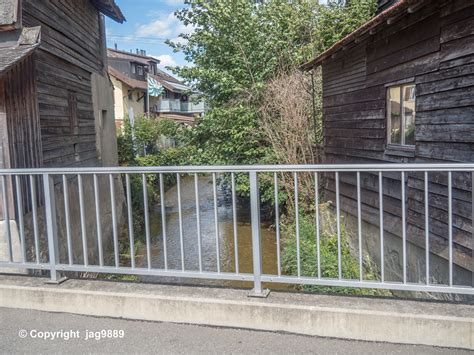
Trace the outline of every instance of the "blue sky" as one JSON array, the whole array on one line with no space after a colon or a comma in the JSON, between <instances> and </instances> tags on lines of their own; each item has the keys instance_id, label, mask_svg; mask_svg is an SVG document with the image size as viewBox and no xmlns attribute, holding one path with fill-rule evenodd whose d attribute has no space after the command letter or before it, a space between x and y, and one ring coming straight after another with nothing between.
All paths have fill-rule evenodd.
<instances>
[{"instance_id":1,"label":"blue sky","mask_svg":"<svg viewBox=\"0 0 474 355\"><path fill-rule=\"evenodd\" d=\"M122 24L120 24L106 17L107 43L108 47L113 48L116 42L119 50L128 50L132 49L135 53L136 48L142 49L146 50L147 54L156 57L161 60L160 66L163 70L165 66L183 65L186 64L184 57L181 53L174 53L164 42L165 39L176 39L181 32L189 32L189 28L187 28L178 21L174 15L175 10L185 7L184 0L114 0L120 7L127 21Z\"/></svg>"}]
</instances>

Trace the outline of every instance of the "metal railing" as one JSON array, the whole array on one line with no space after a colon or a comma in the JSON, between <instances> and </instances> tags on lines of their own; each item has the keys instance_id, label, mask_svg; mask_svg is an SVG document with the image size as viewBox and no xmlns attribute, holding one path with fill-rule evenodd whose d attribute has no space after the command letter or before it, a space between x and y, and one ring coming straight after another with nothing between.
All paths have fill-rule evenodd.
<instances>
[{"instance_id":1,"label":"metal railing","mask_svg":"<svg viewBox=\"0 0 474 355\"><path fill-rule=\"evenodd\" d=\"M179 99L162 99L151 108L156 112L171 112L194 113L201 113L205 111L205 106L204 102L196 102L188 101L184 102Z\"/></svg>"},{"instance_id":2,"label":"metal railing","mask_svg":"<svg viewBox=\"0 0 474 355\"><path fill-rule=\"evenodd\" d=\"M0 260L0 268L16 269L49 270L53 281L58 280L61 272L85 272L130 275L148 275L203 279L248 281L254 283L252 295L264 295L263 282L305 285L312 285L468 294L474 294L473 283L460 285L456 283L454 273L456 262L453 252L459 250L458 243L463 245L465 271L472 273L473 261L474 228L472 224L474 209L473 192L474 164L397 164L353 165L210 166L23 169L0 170L1 215L3 220L17 220L19 253L15 256L12 223L4 223L5 244L1 244L6 260ZM414 282L410 282L407 253L409 242L407 236L407 188L413 189L406 179L414 175L423 188L415 187L423 197L424 213L414 223L421 220L424 228L424 240L417 240L425 259L424 278ZM362 241L365 219L362 207L372 202L363 201L368 187L360 178L367 175L379 181L372 186L372 193L378 195L373 208L379 212L378 222L369 222L378 228L378 237L380 266L379 279L365 279ZM300 222L300 200L309 196L300 196L299 177L311 175L314 191L315 244L313 273L307 276L302 269ZM281 254L284 241L280 226L281 204L279 184L283 176L290 177L294 193L291 197L296 228L296 275L287 275L282 268ZM274 195L273 216L275 225L276 273L263 273L262 263L260 182L264 175L270 178ZM251 254L253 271L246 273L239 269L239 243L241 236L237 232L236 197L236 176L248 178L251 222ZM337 277L324 277L322 270L323 256L320 247L322 240L320 213L322 189L335 198L334 204L337 241ZM215 224L215 270L204 270L203 257L210 249L203 250L201 236L199 178L207 175L212 183L212 196ZM217 197L219 181L223 176L228 178L233 215L233 251L234 265L231 271L222 269L218 205ZM183 234L191 232L183 225L181 180L184 175L194 177L196 229L192 231L198 253L198 266L194 269L187 268ZM395 281L386 279L386 258L387 227L384 223L388 213L400 219L401 236L401 280ZM355 257L359 270L359 278L346 279L343 272L341 216L345 211L354 216L356 226ZM432 235L430 196L432 185L437 194L447 197L446 214L436 217L447 221L446 245L435 253L430 252ZM453 189L470 209L470 225L463 228L472 236L463 241L453 240ZM138 194L142 196L146 263L136 265L133 197ZM167 235L167 216L164 198L167 177L172 177L176 187L179 231L177 236ZM433 281L430 265L434 258L446 266L447 279L444 284ZM101 213L107 204L110 218L105 222L111 231L111 253L106 253L103 241L104 219ZM126 240L119 241L120 237L118 194L123 192ZM160 268L153 265L152 244L155 238L161 239L163 264ZM161 222L161 235L152 235L150 231L150 214L159 215ZM176 266L170 266L169 246L171 242L179 244L179 261ZM156 206L151 206L149 200L150 176L160 195ZM82 256L79 263L72 235L79 233ZM130 263L125 265L120 261L123 252L118 243L128 246ZM385 199L391 199L390 205L400 203L400 213L384 208ZM33 206L26 215L22 203L26 193ZM91 224L96 226L94 246L87 234ZM141 180L141 191L133 191L132 178ZM385 179L391 179L391 191L384 190ZM59 232L58 210L64 231ZM60 258L60 249L65 250L66 258ZM28 248L27 234L32 240ZM42 242L43 224L46 231ZM90 261L91 248L95 254ZM71 208L78 210L74 217ZM353 196L351 205L347 195ZM38 186L44 195L38 195ZM26 229L26 224L30 225L30 233ZM101 197L107 194L108 202ZM45 219L39 218L40 210ZM79 231L71 229L74 224Z\"/></svg>"},{"instance_id":3,"label":"metal railing","mask_svg":"<svg viewBox=\"0 0 474 355\"><path fill-rule=\"evenodd\" d=\"M197 113L201 113L205 112L205 106L204 102L198 102L189 101L185 102L181 102L181 112Z\"/></svg>"},{"instance_id":4,"label":"metal railing","mask_svg":"<svg viewBox=\"0 0 474 355\"><path fill-rule=\"evenodd\" d=\"M178 99L161 99L155 106L156 113L157 112L178 112L182 111L181 106L181 101Z\"/></svg>"}]
</instances>

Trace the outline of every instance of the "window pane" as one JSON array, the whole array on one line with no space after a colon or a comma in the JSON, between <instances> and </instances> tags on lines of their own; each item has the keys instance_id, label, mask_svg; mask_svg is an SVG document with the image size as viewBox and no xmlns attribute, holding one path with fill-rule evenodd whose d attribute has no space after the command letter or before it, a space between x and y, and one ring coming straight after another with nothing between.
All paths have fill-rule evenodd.
<instances>
[{"instance_id":1,"label":"window pane","mask_svg":"<svg viewBox=\"0 0 474 355\"><path fill-rule=\"evenodd\" d=\"M394 87L389 89L389 104L390 118L389 116L390 124L390 143L395 144L401 144L401 104L400 91L400 87Z\"/></svg>"},{"instance_id":2,"label":"window pane","mask_svg":"<svg viewBox=\"0 0 474 355\"><path fill-rule=\"evenodd\" d=\"M405 145L415 145L414 133L415 134L415 85L403 86L404 94L404 100L403 105L405 124L405 133L404 131L405 139Z\"/></svg>"}]
</instances>

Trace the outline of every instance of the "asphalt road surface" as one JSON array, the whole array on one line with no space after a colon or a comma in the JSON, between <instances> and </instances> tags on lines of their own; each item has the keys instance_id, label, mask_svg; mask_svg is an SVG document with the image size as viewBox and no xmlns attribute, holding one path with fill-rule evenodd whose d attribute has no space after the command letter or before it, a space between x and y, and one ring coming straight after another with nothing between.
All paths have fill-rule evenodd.
<instances>
[{"instance_id":1,"label":"asphalt road surface","mask_svg":"<svg viewBox=\"0 0 474 355\"><path fill-rule=\"evenodd\" d=\"M52 313L36 311L0 308L0 353L5 354L28 353L146 353L203 353L208 354L217 353L282 354L305 353L330 354L392 354L396 353L411 354L467 354L471 352L455 349L437 348L431 347L342 340L280 333L179 324L92 317L60 313Z\"/></svg>"}]
</instances>

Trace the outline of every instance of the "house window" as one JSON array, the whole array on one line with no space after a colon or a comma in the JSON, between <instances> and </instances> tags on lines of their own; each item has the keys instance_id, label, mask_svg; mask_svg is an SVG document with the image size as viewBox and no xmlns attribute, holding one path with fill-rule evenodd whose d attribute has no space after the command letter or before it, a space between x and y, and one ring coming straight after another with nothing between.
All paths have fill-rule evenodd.
<instances>
[{"instance_id":1,"label":"house window","mask_svg":"<svg viewBox=\"0 0 474 355\"><path fill-rule=\"evenodd\" d=\"M135 74L136 72L136 65L134 64L132 64L132 73Z\"/></svg>"},{"instance_id":2,"label":"house window","mask_svg":"<svg viewBox=\"0 0 474 355\"><path fill-rule=\"evenodd\" d=\"M142 76L143 74L143 67L141 66L137 66L138 74L138 75Z\"/></svg>"},{"instance_id":3,"label":"house window","mask_svg":"<svg viewBox=\"0 0 474 355\"><path fill-rule=\"evenodd\" d=\"M388 144L406 146L415 146L415 101L416 97L415 86L414 84L407 84L405 85L393 86L388 88L387 95L387 112Z\"/></svg>"}]
</instances>

